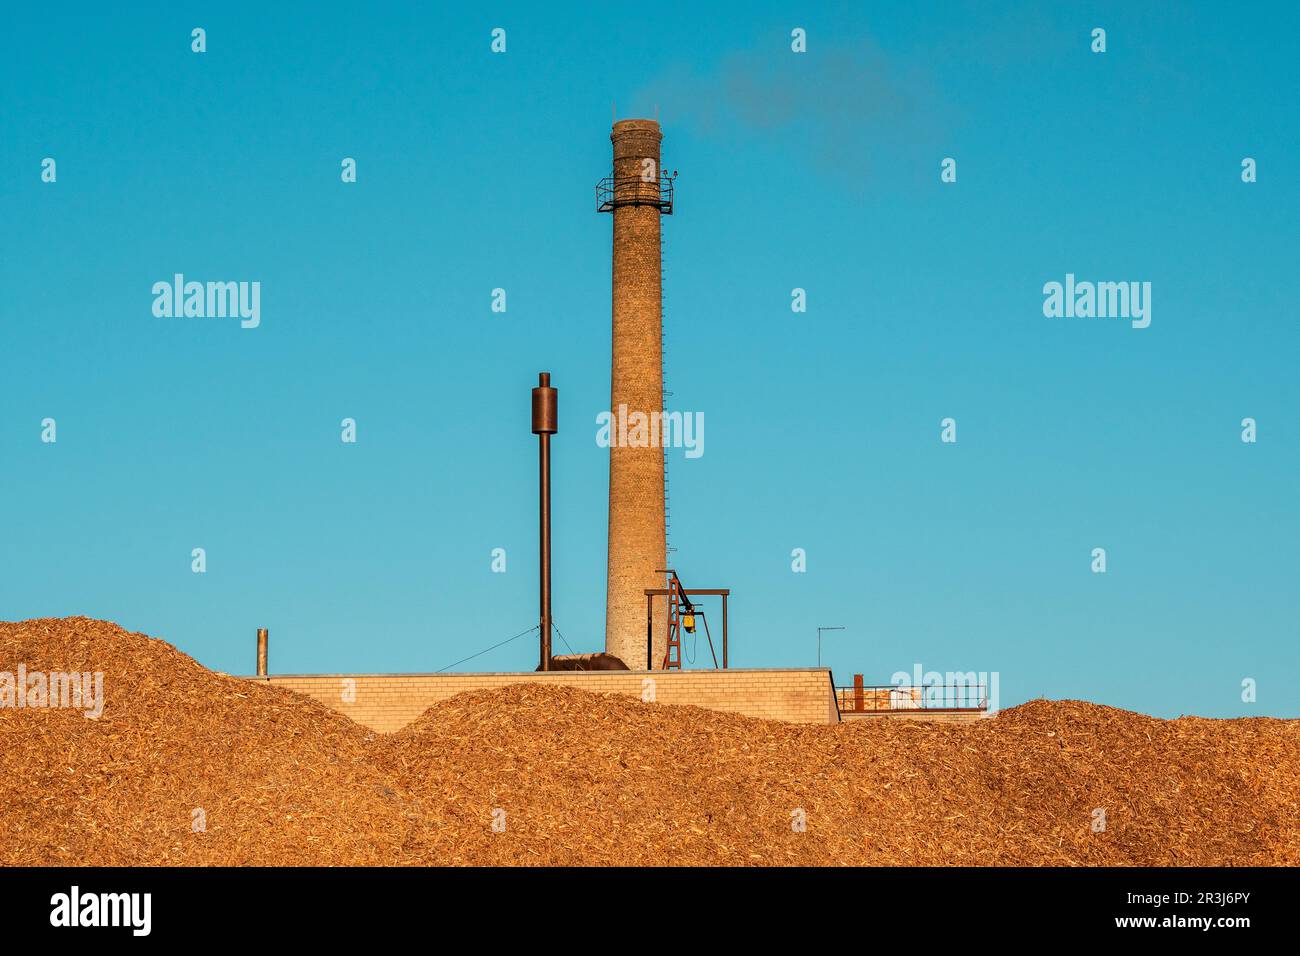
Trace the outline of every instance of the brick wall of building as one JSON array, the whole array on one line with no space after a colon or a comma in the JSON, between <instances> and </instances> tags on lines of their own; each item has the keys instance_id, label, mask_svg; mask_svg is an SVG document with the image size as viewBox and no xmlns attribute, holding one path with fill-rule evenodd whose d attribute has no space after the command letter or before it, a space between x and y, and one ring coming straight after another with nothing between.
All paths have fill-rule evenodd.
<instances>
[{"instance_id":1,"label":"brick wall of building","mask_svg":"<svg viewBox=\"0 0 1300 956\"><path fill-rule=\"evenodd\" d=\"M641 698L644 679L653 678L656 703L690 705L798 723L833 723L839 719L829 672L824 669L732 670L718 671L597 672L408 674L384 675L277 675L246 678L264 681L315 698L361 724L383 733L399 730L432 705L463 692L537 681L576 687L596 693L619 693ZM350 690L353 700L344 699Z\"/></svg>"}]
</instances>

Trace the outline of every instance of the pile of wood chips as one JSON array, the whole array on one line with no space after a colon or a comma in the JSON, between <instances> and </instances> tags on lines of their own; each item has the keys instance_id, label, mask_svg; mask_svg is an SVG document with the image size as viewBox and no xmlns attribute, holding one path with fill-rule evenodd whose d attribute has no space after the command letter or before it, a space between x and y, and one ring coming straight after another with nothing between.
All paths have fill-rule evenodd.
<instances>
[{"instance_id":1,"label":"pile of wood chips","mask_svg":"<svg viewBox=\"0 0 1300 956\"><path fill-rule=\"evenodd\" d=\"M164 642L83 617L0 624L0 671L103 671L106 706L97 721L70 709L0 708L0 865L344 864L775 865L1300 865L1300 720L1183 718L1167 721L1079 701L1034 701L971 725L947 725L887 719L823 726L801 726L537 684L460 695L434 707L398 734L377 735L305 696L209 671Z\"/></svg>"}]
</instances>

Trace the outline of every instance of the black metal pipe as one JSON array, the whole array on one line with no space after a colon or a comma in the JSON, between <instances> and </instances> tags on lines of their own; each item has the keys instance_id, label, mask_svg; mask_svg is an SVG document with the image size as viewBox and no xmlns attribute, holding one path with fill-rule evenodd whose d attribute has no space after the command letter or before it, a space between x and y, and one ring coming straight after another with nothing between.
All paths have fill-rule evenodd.
<instances>
[{"instance_id":1,"label":"black metal pipe","mask_svg":"<svg viewBox=\"0 0 1300 956\"><path fill-rule=\"evenodd\" d=\"M552 653L551 642L552 620L551 597L551 496L550 437L558 431L558 391L550 386L550 374L542 371L539 375L539 386L532 390L532 431L539 436L539 512L540 562L539 598L540 608L540 670L550 671Z\"/></svg>"}]
</instances>

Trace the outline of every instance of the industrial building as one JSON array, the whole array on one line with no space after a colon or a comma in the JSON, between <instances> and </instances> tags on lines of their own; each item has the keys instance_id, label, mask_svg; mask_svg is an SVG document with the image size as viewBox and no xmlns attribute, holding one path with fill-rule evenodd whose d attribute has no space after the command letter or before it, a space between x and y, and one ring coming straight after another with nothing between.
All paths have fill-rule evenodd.
<instances>
[{"instance_id":1,"label":"industrial building","mask_svg":"<svg viewBox=\"0 0 1300 956\"><path fill-rule=\"evenodd\" d=\"M986 715L988 702L978 694L930 699L922 690L867 686L857 674L851 686L837 687L827 668L731 669L727 587L687 588L668 564L665 459L663 444L610 442L605 643L603 652L560 655L551 650L550 439L559 429L558 387L544 371L531 393L531 426L539 447L539 664L536 672L357 675L269 675L266 630L258 631L258 675L253 677L309 695L379 732L397 731L432 705L462 692L539 681L635 696L647 702L692 705L799 723L833 723L845 719L897 718L965 721ZM667 174L661 166L662 133L656 120L627 118L612 124L612 171L596 185L596 211L612 215L612 239L610 408L651 416L665 411L662 292L663 218L674 212L676 174ZM698 635L700 627L707 639L712 669L682 670L682 636ZM721 598L718 644L701 598Z\"/></svg>"}]
</instances>

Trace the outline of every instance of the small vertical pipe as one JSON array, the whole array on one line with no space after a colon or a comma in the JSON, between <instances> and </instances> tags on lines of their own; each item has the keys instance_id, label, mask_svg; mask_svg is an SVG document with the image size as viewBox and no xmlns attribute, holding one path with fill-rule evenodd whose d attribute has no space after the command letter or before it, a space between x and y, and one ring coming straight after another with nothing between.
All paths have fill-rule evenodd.
<instances>
[{"instance_id":1,"label":"small vertical pipe","mask_svg":"<svg viewBox=\"0 0 1300 956\"><path fill-rule=\"evenodd\" d=\"M653 639L652 616L652 609L653 595L647 592L646 597L647 606L646 625L646 670L649 671L653 669L652 659Z\"/></svg>"},{"instance_id":2,"label":"small vertical pipe","mask_svg":"<svg viewBox=\"0 0 1300 956\"><path fill-rule=\"evenodd\" d=\"M557 390L550 386L550 374L542 371L539 375L539 385L532 390L532 431L539 436L539 527L540 549L539 601L540 607L540 670L550 671L552 654L551 641L552 622L551 599L551 496L550 437L558 431L558 401Z\"/></svg>"},{"instance_id":3,"label":"small vertical pipe","mask_svg":"<svg viewBox=\"0 0 1300 956\"><path fill-rule=\"evenodd\" d=\"M728 657L728 595L724 593L722 597L723 633L723 669L729 668Z\"/></svg>"},{"instance_id":4,"label":"small vertical pipe","mask_svg":"<svg viewBox=\"0 0 1300 956\"><path fill-rule=\"evenodd\" d=\"M865 708L864 693L864 682L862 674L854 674L854 711L863 711Z\"/></svg>"},{"instance_id":5,"label":"small vertical pipe","mask_svg":"<svg viewBox=\"0 0 1300 956\"><path fill-rule=\"evenodd\" d=\"M268 630L260 627L257 631L257 645L256 674L260 677L264 677L268 675Z\"/></svg>"}]
</instances>

